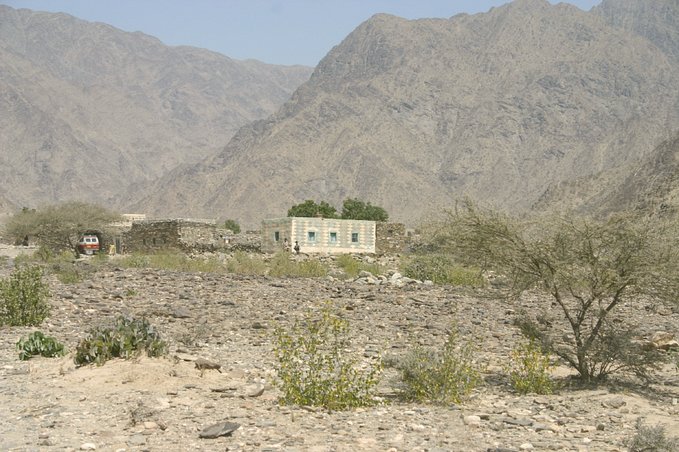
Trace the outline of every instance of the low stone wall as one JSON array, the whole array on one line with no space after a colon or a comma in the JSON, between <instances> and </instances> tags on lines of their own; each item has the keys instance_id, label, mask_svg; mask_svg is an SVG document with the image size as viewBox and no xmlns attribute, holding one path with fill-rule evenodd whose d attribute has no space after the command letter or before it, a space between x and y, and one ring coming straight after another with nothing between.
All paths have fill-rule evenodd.
<instances>
[{"instance_id":1,"label":"low stone wall","mask_svg":"<svg viewBox=\"0 0 679 452\"><path fill-rule=\"evenodd\" d=\"M172 220L150 220L134 222L128 232L124 234L123 239L126 252L145 252L163 249L177 249L185 251L208 250L216 248L218 244L218 238L216 234L216 225L212 223L178 219Z\"/></svg>"},{"instance_id":2,"label":"low stone wall","mask_svg":"<svg viewBox=\"0 0 679 452\"><path fill-rule=\"evenodd\" d=\"M410 239L408 235L404 224L400 223L394 223L376 222L376 252L379 254L394 254L401 253L407 250L410 243Z\"/></svg>"}]
</instances>

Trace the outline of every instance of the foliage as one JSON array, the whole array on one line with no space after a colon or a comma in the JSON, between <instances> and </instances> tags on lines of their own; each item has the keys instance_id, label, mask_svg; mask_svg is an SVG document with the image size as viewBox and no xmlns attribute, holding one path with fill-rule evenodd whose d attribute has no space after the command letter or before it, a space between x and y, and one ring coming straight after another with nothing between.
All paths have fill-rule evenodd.
<instances>
[{"instance_id":1,"label":"foliage","mask_svg":"<svg viewBox=\"0 0 679 452\"><path fill-rule=\"evenodd\" d=\"M235 220L231 219L227 219L224 224L224 228L229 230L236 234L238 234L241 232L241 228L239 224Z\"/></svg>"},{"instance_id":2,"label":"foliage","mask_svg":"<svg viewBox=\"0 0 679 452\"><path fill-rule=\"evenodd\" d=\"M677 234L671 234L668 224L627 216L618 216L602 221L566 216L521 222L495 211L481 209L467 201L459 209L447 213L446 219L439 225L435 239L439 249L449 252L460 262L495 271L512 281L504 295L517 297L526 291L535 290L550 297L571 329L572 335L562 336L560 327L552 322L536 323L531 330L544 349L557 355L576 370L583 380L602 379L612 372L626 370L645 376L657 363L656 357L631 343L631 337L625 333L630 326L610 321L609 315L619 305L633 302L643 295L664 301L677 300L679 293L679 249L676 245ZM617 352L621 349L633 354L627 359Z\"/></svg>"},{"instance_id":3,"label":"foliage","mask_svg":"<svg viewBox=\"0 0 679 452\"><path fill-rule=\"evenodd\" d=\"M121 266L129 268L153 268L167 270L190 272L197 272L216 273L223 272L227 269L220 261L215 258L190 257L182 253L173 251L164 251L148 254L135 253L124 257L118 261Z\"/></svg>"},{"instance_id":4,"label":"foliage","mask_svg":"<svg viewBox=\"0 0 679 452\"><path fill-rule=\"evenodd\" d=\"M47 206L38 210L31 210L25 209L11 217L5 226L5 234L18 239L27 235L35 238L40 246L52 251L71 250L78 256L77 241L82 233L89 230L106 230L110 224L120 219L119 215L99 206L81 202L68 202L62 204Z\"/></svg>"},{"instance_id":5,"label":"foliage","mask_svg":"<svg viewBox=\"0 0 679 452\"><path fill-rule=\"evenodd\" d=\"M451 329L442 351L418 347L410 351L402 358L392 360L389 364L399 371L402 383L401 396L404 400L440 404L461 403L481 381L480 374L473 361L474 349L471 343L459 343L457 332Z\"/></svg>"},{"instance_id":6,"label":"foliage","mask_svg":"<svg viewBox=\"0 0 679 452\"><path fill-rule=\"evenodd\" d=\"M54 357L63 356L65 352L64 345L58 342L55 338L45 335L38 331L36 331L28 335L27 339L21 339L16 343L16 347L19 352L19 360L27 360L34 356L39 355L45 357Z\"/></svg>"},{"instance_id":7,"label":"foliage","mask_svg":"<svg viewBox=\"0 0 679 452\"><path fill-rule=\"evenodd\" d=\"M227 262L226 267L228 272L244 275L265 275L268 269L266 264L260 257L253 257L242 251L237 251L231 259Z\"/></svg>"},{"instance_id":8,"label":"foliage","mask_svg":"<svg viewBox=\"0 0 679 452\"><path fill-rule=\"evenodd\" d=\"M378 264L369 264L356 259L348 254L342 254L337 257L336 261L338 265L348 277L355 277L359 275L361 271L366 271L374 275L382 274L385 270Z\"/></svg>"},{"instance_id":9,"label":"foliage","mask_svg":"<svg viewBox=\"0 0 679 452\"><path fill-rule=\"evenodd\" d=\"M412 256L403 263L402 271L405 276L415 279L422 280L430 280L437 284L445 284L478 288L485 286L485 280L480 269L467 267L458 264L449 256L442 254L420 254Z\"/></svg>"},{"instance_id":10,"label":"foliage","mask_svg":"<svg viewBox=\"0 0 679 452\"><path fill-rule=\"evenodd\" d=\"M320 406L335 410L374 405L376 401L374 393L381 370L381 363L373 363L360 370L357 360L345 354L349 346L348 323L345 319L340 318L330 305L326 305L316 319L309 312L304 320L296 323L290 328L276 327L274 351L277 361L278 385L283 393L280 402L286 404Z\"/></svg>"},{"instance_id":11,"label":"foliage","mask_svg":"<svg viewBox=\"0 0 679 452\"><path fill-rule=\"evenodd\" d=\"M519 394L526 394L530 393L541 394L551 394L553 389L553 383L549 374L551 368L549 355L544 353L539 344L532 340L523 343L513 350L510 356L510 361L507 368L512 386Z\"/></svg>"},{"instance_id":12,"label":"foliage","mask_svg":"<svg viewBox=\"0 0 679 452\"><path fill-rule=\"evenodd\" d=\"M93 363L100 365L104 364L107 360L118 357L126 359L134 358L143 350L150 357L162 356L166 350L166 345L154 327L145 319L137 319L120 316L114 322L112 326L99 327L90 331L88 336L78 343L74 360L77 366L87 365Z\"/></svg>"},{"instance_id":13,"label":"foliage","mask_svg":"<svg viewBox=\"0 0 679 452\"><path fill-rule=\"evenodd\" d=\"M281 252L275 255L271 261L268 275L276 277L319 277L326 276L328 272L327 266L316 260L308 260L299 262L291 259L289 253Z\"/></svg>"},{"instance_id":14,"label":"foliage","mask_svg":"<svg viewBox=\"0 0 679 452\"><path fill-rule=\"evenodd\" d=\"M648 451L657 452L676 452L679 448L679 438L666 437L665 428L660 425L654 427L646 426L640 417L636 424L637 432L634 437L628 439L627 444L629 452L644 452Z\"/></svg>"},{"instance_id":15,"label":"foliage","mask_svg":"<svg viewBox=\"0 0 679 452\"><path fill-rule=\"evenodd\" d=\"M378 206L374 206L369 202L365 202L355 198L348 198L343 203L341 214L341 219L367 220L385 222L388 220L388 214L384 208Z\"/></svg>"},{"instance_id":16,"label":"foliage","mask_svg":"<svg viewBox=\"0 0 679 452\"><path fill-rule=\"evenodd\" d=\"M320 216L324 218L337 218L337 213L336 208L324 201L317 203L312 200L307 200L300 204L294 205L288 210L287 217L315 217Z\"/></svg>"},{"instance_id":17,"label":"foliage","mask_svg":"<svg viewBox=\"0 0 679 452\"><path fill-rule=\"evenodd\" d=\"M17 267L8 278L0 281L0 323L12 326L37 326L49 315L51 309L48 299L50 295L47 284L43 280L43 271L39 266L29 266Z\"/></svg>"}]
</instances>

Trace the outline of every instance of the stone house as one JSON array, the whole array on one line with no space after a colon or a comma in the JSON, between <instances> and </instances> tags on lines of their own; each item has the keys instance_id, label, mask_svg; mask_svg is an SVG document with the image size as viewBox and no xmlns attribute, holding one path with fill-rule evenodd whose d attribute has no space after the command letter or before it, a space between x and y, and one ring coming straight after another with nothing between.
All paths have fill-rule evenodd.
<instances>
[{"instance_id":1,"label":"stone house","mask_svg":"<svg viewBox=\"0 0 679 452\"><path fill-rule=\"evenodd\" d=\"M284 249L287 240L290 251L298 241L301 253L328 253L332 254L349 253L375 253L376 235L376 222L361 220L349 220L322 218L285 217L285 218L269 219L262 221L261 238L261 252L272 253Z\"/></svg>"},{"instance_id":2,"label":"stone house","mask_svg":"<svg viewBox=\"0 0 679 452\"><path fill-rule=\"evenodd\" d=\"M134 221L128 231L123 234L123 241L126 252L146 252L163 249L175 249L184 251L211 250L219 246L219 240L215 220L181 219L166 219L162 220L152 220Z\"/></svg>"}]
</instances>

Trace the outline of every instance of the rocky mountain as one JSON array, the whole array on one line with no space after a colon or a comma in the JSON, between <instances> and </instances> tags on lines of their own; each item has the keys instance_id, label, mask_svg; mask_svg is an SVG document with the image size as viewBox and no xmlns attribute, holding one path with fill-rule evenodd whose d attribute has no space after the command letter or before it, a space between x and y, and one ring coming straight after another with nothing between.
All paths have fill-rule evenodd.
<instances>
[{"instance_id":1,"label":"rocky mountain","mask_svg":"<svg viewBox=\"0 0 679 452\"><path fill-rule=\"evenodd\" d=\"M677 48L673 38L653 40L678 20L674 1L608 1L589 13L567 4L552 5L545 0L518 0L483 14L454 16L449 19L408 20L380 14L362 24L321 61L312 76L274 116L242 127L219 155L163 178L133 206L139 210L194 215L231 216L253 226L266 216L284 215L288 206L306 199L322 199L339 204L345 197L359 197L385 207L395 220L415 223L429 212L451 204L453 199L466 195L516 211L529 209L551 185L619 167L652 151L662 136L679 125L679 66L673 52ZM630 16L637 15L634 5L645 11L646 25L638 27Z\"/></svg>"},{"instance_id":2,"label":"rocky mountain","mask_svg":"<svg viewBox=\"0 0 679 452\"><path fill-rule=\"evenodd\" d=\"M159 177L178 165L195 163L219 150L242 125L272 114L310 74L311 68L299 66L285 67L265 64L254 60L237 61L210 51L188 47L168 47L153 37L138 33L127 33L104 24L86 22L64 14L44 13L0 5L0 178L0 191L14 206L27 206L73 199L116 205L124 204L123 193L126 188Z\"/></svg>"},{"instance_id":3,"label":"rocky mountain","mask_svg":"<svg viewBox=\"0 0 679 452\"><path fill-rule=\"evenodd\" d=\"M679 215L679 134L660 143L649 155L609 170L594 175L560 183L555 185L545 192L535 206L536 210L571 210L578 213L599 216L605 216L613 212L633 211L649 215Z\"/></svg>"}]
</instances>

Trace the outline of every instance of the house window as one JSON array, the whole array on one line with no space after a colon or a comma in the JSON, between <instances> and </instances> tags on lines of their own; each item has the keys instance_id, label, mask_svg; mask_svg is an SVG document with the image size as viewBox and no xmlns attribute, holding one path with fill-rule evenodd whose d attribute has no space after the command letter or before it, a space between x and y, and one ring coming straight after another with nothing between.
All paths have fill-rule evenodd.
<instances>
[{"instance_id":1,"label":"house window","mask_svg":"<svg viewBox=\"0 0 679 452\"><path fill-rule=\"evenodd\" d=\"M275 231L274 234L274 241L278 242L280 239L280 233L279 231Z\"/></svg>"},{"instance_id":2,"label":"house window","mask_svg":"<svg viewBox=\"0 0 679 452\"><path fill-rule=\"evenodd\" d=\"M335 232L330 232L329 239L330 243L336 243L337 241L337 233Z\"/></svg>"},{"instance_id":3,"label":"house window","mask_svg":"<svg viewBox=\"0 0 679 452\"><path fill-rule=\"evenodd\" d=\"M308 242L315 242L316 240L316 232L314 231L308 231L307 238Z\"/></svg>"},{"instance_id":4,"label":"house window","mask_svg":"<svg viewBox=\"0 0 679 452\"><path fill-rule=\"evenodd\" d=\"M351 239L352 243L358 243L359 241L359 233L355 232L354 231L351 235Z\"/></svg>"}]
</instances>

